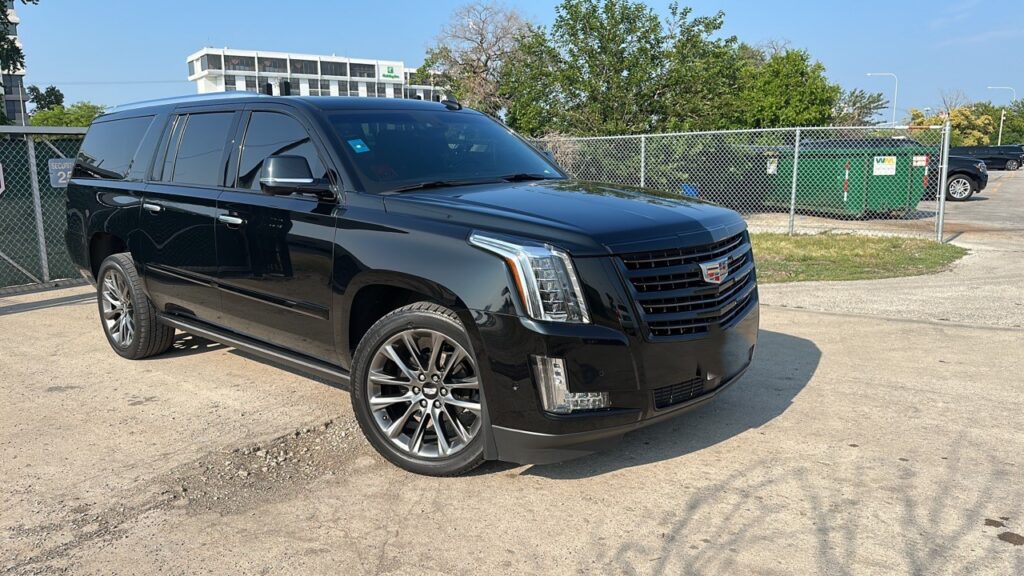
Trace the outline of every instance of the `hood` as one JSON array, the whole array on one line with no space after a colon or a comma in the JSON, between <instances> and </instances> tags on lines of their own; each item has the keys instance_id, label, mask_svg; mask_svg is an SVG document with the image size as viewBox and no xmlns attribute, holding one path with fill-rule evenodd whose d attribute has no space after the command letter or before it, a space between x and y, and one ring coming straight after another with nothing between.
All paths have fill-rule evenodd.
<instances>
[{"instance_id":1,"label":"hood","mask_svg":"<svg viewBox=\"0 0 1024 576\"><path fill-rule=\"evenodd\" d=\"M385 196L387 211L442 220L452 224L462 224L471 229L494 231L546 241L568 250L576 256L636 252L712 242L737 233L746 227L738 213L699 200L652 190L568 180L545 180L532 182L484 184Z\"/></svg>"}]
</instances>

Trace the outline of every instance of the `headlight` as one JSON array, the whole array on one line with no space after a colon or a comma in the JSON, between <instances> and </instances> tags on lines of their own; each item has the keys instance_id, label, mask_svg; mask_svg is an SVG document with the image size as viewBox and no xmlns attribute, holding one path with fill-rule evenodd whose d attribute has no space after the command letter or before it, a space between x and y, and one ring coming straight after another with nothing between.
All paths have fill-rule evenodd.
<instances>
[{"instance_id":1,"label":"headlight","mask_svg":"<svg viewBox=\"0 0 1024 576\"><path fill-rule=\"evenodd\" d=\"M979 171L983 173L987 171L987 167L985 163L983 162L979 162L976 166Z\"/></svg>"},{"instance_id":2,"label":"headlight","mask_svg":"<svg viewBox=\"0 0 1024 576\"><path fill-rule=\"evenodd\" d=\"M510 268L521 300L529 316L537 320L559 322L590 323L589 315L571 259L567 253L547 244L522 239L494 236L474 231L470 236L469 243L496 254L504 259Z\"/></svg>"}]
</instances>

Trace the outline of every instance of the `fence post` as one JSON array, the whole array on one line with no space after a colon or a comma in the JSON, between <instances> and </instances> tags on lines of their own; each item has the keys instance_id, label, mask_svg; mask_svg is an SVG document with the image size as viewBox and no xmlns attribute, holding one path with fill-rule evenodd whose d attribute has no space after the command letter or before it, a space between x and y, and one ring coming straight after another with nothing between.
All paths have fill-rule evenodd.
<instances>
[{"instance_id":1,"label":"fence post","mask_svg":"<svg viewBox=\"0 0 1024 576\"><path fill-rule=\"evenodd\" d=\"M640 186L641 188L645 187L645 172L646 168L645 164L646 148L646 136L641 134L640 141Z\"/></svg>"},{"instance_id":2,"label":"fence post","mask_svg":"<svg viewBox=\"0 0 1024 576\"><path fill-rule=\"evenodd\" d=\"M37 238L41 271L43 283L50 280L45 234L44 223L42 212L40 191L37 172L37 164L35 150L34 140L32 135L26 134L27 151L34 213L36 224Z\"/></svg>"},{"instance_id":3,"label":"fence post","mask_svg":"<svg viewBox=\"0 0 1024 576\"><path fill-rule=\"evenodd\" d=\"M794 156L793 161L791 191L791 196L789 220L789 224L788 229L791 236L795 233L795 211L799 154L800 148L801 130L797 127L795 133Z\"/></svg>"},{"instance_id":4,"label":"fence post","mask_svg":"<svg viewBox=\"0 0 1024 576\"><path fill-rule=\"evenodd\" d=\"M944 215L946 196L946 191L948 175L947 176L949 157L949 152L951 136L951 123L947 120L943 126L942 139L942 148L940 152L940 170L938 187L936 191L936 200L938 207L936 221L936 240L941 243L943 242Z\"/></svg>"}]
</instances>

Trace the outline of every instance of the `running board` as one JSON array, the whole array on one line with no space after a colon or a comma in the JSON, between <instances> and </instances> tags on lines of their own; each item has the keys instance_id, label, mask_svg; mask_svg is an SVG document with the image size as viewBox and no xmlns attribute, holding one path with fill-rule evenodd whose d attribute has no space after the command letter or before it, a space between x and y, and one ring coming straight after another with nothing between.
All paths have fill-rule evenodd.
<instances>
[{"instance_id":1,"label":"running board","mask_svg":"<svg viewBox=\"0 0 1024 576\"><path fill-rule=\"evenodd\" d=\"M299 355L265 344L244 336L223 331L194 320L165 314L160 314L160 322L179 330L235 348L314 376L348 386L350 379L349 373L340 368L318 360Z\"/></svg>"}]
</instances>

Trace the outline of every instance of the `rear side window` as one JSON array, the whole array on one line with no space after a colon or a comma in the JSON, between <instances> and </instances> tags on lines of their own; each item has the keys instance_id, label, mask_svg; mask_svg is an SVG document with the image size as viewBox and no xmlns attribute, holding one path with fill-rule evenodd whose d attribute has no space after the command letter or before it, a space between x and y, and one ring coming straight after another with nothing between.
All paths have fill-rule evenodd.
<instances>
[{"instance_id":1,"label":"rear side window","mask_svg":"<svg viewBox=\"0 0 1024 576\"><path fill-rule=\"evenodd\" d=\"M266 112L254 112L247 128L240 162L238 187L256 190L260 188L259 177L264 161L267 157L275 155L298 155L306 158L313 176L319 178L327 178L326 169L305 128L295 119L280 113Z\"/></svg>"},{"instance_id":2,"label":"rear side window","mask_svg":"<svg viewBox=\"0 0 1024 576\"><path fill-rule=\"evenodd\" d=\"M95 123L90 128L79 151L73 175L79 177L123 180L130 171L134 158L144 137L154 118L153 116L147 116Z\"/></svg>"},{"instance_id":3,"label":"rear side window","mask_svg":"<svg viewBox=\"0 0 1024 576\"><path fill-rule=\"evenodd\" d=\"M185 121L169 180L176 183L212 186L222 185L225 153L234 112L213 113L189 114L186 120L179 117L178 122ZM164 179L168 176L165 166Z\"/></svg>"}]
</instances>

